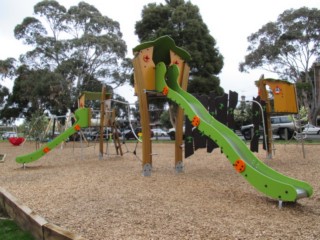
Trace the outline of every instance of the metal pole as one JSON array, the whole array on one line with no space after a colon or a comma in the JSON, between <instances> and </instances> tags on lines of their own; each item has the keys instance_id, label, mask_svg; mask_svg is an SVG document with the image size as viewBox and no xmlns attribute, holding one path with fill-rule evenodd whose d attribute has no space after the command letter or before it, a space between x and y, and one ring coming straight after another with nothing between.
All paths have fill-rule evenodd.
<instances>
[{"instance_id":1,"label":"metal pole","mask_svg":"<svg viewBox=\"0 0 320 240\"><path fill-rule=\"evenodd\" d=\"M265 127L264 114L263 109L261 105L258 101L254 100L248 100L245 102L252 102L257 104L260 108L262 115L263 128L264 132L264 138L266 149L267 155L267 159L268 157L268 148L267 139L266 135L267 136Z\"/></svg>"}]
</instances>

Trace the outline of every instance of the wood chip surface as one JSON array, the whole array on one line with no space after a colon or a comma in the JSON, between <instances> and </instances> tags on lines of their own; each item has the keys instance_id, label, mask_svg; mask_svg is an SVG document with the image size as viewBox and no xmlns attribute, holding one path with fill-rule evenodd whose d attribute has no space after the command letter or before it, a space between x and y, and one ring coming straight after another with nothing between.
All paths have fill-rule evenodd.
<instances>
[{"instance_id":1,"label":"wood chip surface","mask_svg":"<svg viewBox=\"0 0 320 240\"><path fill-rule=\"evenodd\" d=\"M203 149L197 150L194 155L184 160L185 172L177 175L174 170L174 143L153 143L153 169L151 177L143 177L141 173L142 144L129 143L122 145L124 156L116 156L113 144L108 144L108 151L100 161L98 157L98 144L87 145L69 142L63 149L59 147L36 162L28 164L25 169L15 162L15 156L35 151L35 144L28 142L23 146L13 146L8 142L0 143L0 154L6 154L5 162L0 163L0 185L45 219L50 222L67 229L89 240L124 239L140 240L149 239L170 240L193 239L320 239L320 145L305 145L306 158L303 158L301 145L293 143L289 144L276 144L275 156L271 159L266 159L263 151L256 153L261 160L276 170L288 176L308 182L314 189L313 197L301 199L296 203L284 203L282 209L278 209L278 202L267 197L258 192L235 171L226 157L217 149L210 153ZM136 147L136 155L133 153Z\"/></svg>"}]
</instances>

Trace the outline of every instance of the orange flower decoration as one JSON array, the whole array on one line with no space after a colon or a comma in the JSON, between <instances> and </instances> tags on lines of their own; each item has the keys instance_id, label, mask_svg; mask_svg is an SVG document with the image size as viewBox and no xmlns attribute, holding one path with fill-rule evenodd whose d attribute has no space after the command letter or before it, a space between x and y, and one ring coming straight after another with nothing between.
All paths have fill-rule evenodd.
<instances>
[{"instance_id":1,"label":"orange flower decoration","mask_svg":"<svg viewBox=\"0 0 320 240\"><path fill-rule=\"evenodd\" d=\"M164 94L162 95L167 95L169 91L169 89L166 85L163 89L162 93Z\"/></svg>"},{"instance_id":2,"label":"orange flower decoration","mask_svg":"<svg viewBox=\"0 0 320 240\"><path fill-rule=\"evenodd\" d=\"M78 124L74 126L74 128L77 132L78 131L81 129L80 124L79 126Z\"/></svg>"},{"instance_id":3,"label":"orange flower decoration","mask_svg":"<svg viewBox=\"0 0 320 240\"><path fill-rule=\"evenodd\" d=\"M44 153L48 153L50 150L50 148L49 147L45 147L43 150Z\"/></svg>"},{"instance_id":4,"label":"orange flower decoration","mask_svg":"<svg viewBox=\"0 0 320 240\"><path fill-rule=\"evenodd\" d=\"M191 124L195 127L199 126L200 122L200 118L198 116L194 116L192 120Z\"/></svg>"},{"instance_id":5,"label":"orange flower decoration","mask_svg":"<svg viewBox=\"0 0 320 240\"><path fill-rule=\"evenodd\" d=\"M246 164L243 160L239 159L238 160L237 159L233 165L236 171L240 173L244 171L246 167Z\"/></svg>"}]
</instances>

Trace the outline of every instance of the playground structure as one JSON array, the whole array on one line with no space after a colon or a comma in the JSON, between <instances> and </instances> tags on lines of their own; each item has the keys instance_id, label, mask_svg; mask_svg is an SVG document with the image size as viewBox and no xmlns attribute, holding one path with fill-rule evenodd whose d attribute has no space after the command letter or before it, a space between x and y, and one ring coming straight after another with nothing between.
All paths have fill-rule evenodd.
<instances>
[{"instance_id":1,"label":"playground structure","mask_svg":"<svg viewBox=\"0 0 320 240\"><path fill-rule=\"evenodd\" d=\"M78 101L78 105L81 109L86 106L86 100L100 100L100 116L99 121L94 121L91 117L91 110L89 115L90 121L90 126L99 126L99 159L103 159L103 149L104 141L103 143L104 133L104 127L110 127L111 129L110 138L114 137L114 144L116 151L117 155L123 155L118 131L115 119L116 118L115 109L111 109L111 94L106 93L106 88L103 84L101 93L97 92L90 92L86 91L81 94Z\"/></svg>"},{"instance_id":2,"label":"playground structure","mask_svg":"<svg viewBox=\"0 0 320 240\"><path fill-rule=\"evenodd\" d=\"M90 127L93 125L97 126L97 121L92 121L92 114L91 109L85 107L86 103L86 100L100 100L100 121L98 122L100 130L99 147L99 156L100 160L103 156L104 150L104 139L103 139L105 127L111 127L112 130L110 136L113 140L117 155L123 155L122 151L119 137L115 120L115 110L110 109L111 104L110 103L111 94L106 93L105 85L104 87L103 85L101 93L97 92L83 92L80 96L78 100L79 108L76 110L74 115L75 121L73 125L62 133L38 149L34 152L24 155L16 157L16 162L23 164L29 163L37 160L55 148L60 144L64 142L71 136L75 134L80 134L80 138L84 138L83 134L81 133L81 129Z\"/></svg>"},{"instance_id":3,"label":"playground structure","mask_svg":"<svg viewBox=\"0 0 320 240\"><path fill-rule=\"evenodd\" d=\"M201 94L203 95L194 94L195 98L196 97L212 116L221 123L227 126L235 132L236 126L234 115L234 109L236 108L238 101L238 93L233 91L229 91L229 94L225 93L220 96L216 96L213 91L208 95ZM213 140L204 135L196 128L192 125L190 120L187 117L185 120L185 132L184 145L185 159L194 154L197 149L203 148L207 148L207 153L211 153L214 149L219 147Z\"/></svg>"},{"instance_id":4,"label":"playground structure","mask_svg":"<svg viewBox=\"0 0 320 240\"><path fill-rule=\"evenodd\" d=\"M190 94L185 91L187 84L189 67L186 61L190 60L190 55L182 49L176 46L173 40L169 36L165 36L153 41L144 43L134 48L133 51L135 56L133 60L134 68L135 89L139 99L142 130L144 138L142 145L143 171L143 175L147 176L151 175L152 167L152 146L150 138L150 131L148 111L148 98L154 95L167 97L180 106L176 128L175 159L175 167L178 172L183 169L182 156L182 131L183 113L185 113L195 129L196 127L202 134L207 136L213 140L220 148L238 173L244 177L247 181L259 191L272 198L278 200L280 204L283 201L293 202L301 198L309 197L313 194L313 189L308 183L287 177L277 172L262 162L251 152L243 141L230 129L216 120L198 100Z\"/></svg>"},{"instance_id":5,"label":"playground structure","mask_svg":"<svg viewBox=\"0 0 320 240\"><path fill-rule=\"evenodd\" d=\"M160 93L156 91L155 70L155 63L162 61L165 61L167 65L175 64L179 67L180 73L178 81L182 89L186 90L187 88L190 66L185 62L191 59L189 53L175 46L174 42L165 37L159 39L162 48L156 47L153 42L144 43L134 48L133 52L135 56L133 60L134 70L134 81L135 91L138 97L140 109L140 116L143 136L144 140L142 144L142 154L143 176L150 176L152 168L152 150L150 122L148 112L149 98L153 96L164 96L162 90L166 93L166 89L162 89ZM179 106L176 118L175 135L175 168L177 172L181 172L183 169L183 152L182 148L183 144L183 128L184 114L183 109ZM176 51L169 51L173 48Z\"/></svg>"},{"instance_id":6,"label":"playground structure","mask_svg":"<svg viewBox=\"0 0 320 240\"><path fill-rule=\"evenodd\" d=\"M308 183L285 176L277 172L262 162L250 151L246 145L234 132L214 118L208 110L194 97L190 94L186 92L188 78L190 69L187 63L191 56L181 48L177 47L172 39L168 36L164 36L154 41L144 43L133 49L135 56L133 60L134 69L135 89L139 99L140 109L140 116L143 136L142 147L142 174L145 176L150 176L152 171L152 148L150 122L148 112L148 106L149 98L154 97L165 97L172 100L180 107L177 114L175 140L175 168L177 172L183 171L183 163L182 148L183 144L182 133L184 113L190 121L194 129L198 129L200 133L210 138L222 151L238 173L244 177L247 181L259 191L272 198L278 200L280 204L283 201L293 202L301 198L309 197L313 194L313 189ZM68 129L50 142L33 153L17 157L16 162L24 164L37 160L49 152L71 135L91 125L91 113L90 109L85 107L85 100L99 96L101 100L100 111L100 130L105 122L104 116L107 111L105 101L110 98L103 87L102 94L92 94L86 93L79 98L79 107L75 113L76 122ZM103 151L103 145L100 144L100 153L99 157L102 157ZM100 141L104 132L100 131ZM120 146L115 145L116 149Z\"/></svg>"},{"instance_id":7,"label":"playground structure","mask_svg":"<svg viewBox=\"0 0 320 240\"><path fill-rule=\"evenodd\" d=\"M256 83L258 90L258 98L254 100L259 104L260 103L264 108L264 112L263 116L265 124L264 129L267 135L263 137L266 138L266 142L265 146L269 158L273 157L272 156L272 141L273 137L271 123L271 116L277 115L294 114L298 114L298 106L295 85L289 82L275 79L264 79L262 76ZM269 96L269 91L267 90L267 86L269 87L273 97L272 102ZM257 138L252 140L257 142ZM257 123L255 128L258 128Z\"/></svg>"}]
</instances>

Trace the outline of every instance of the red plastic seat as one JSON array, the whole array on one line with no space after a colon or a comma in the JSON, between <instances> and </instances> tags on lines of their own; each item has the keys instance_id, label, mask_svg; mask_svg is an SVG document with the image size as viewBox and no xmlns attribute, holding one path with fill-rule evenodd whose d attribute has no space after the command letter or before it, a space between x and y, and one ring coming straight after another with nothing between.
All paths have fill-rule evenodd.
<instances>
[{"instance_id":1,"label":"red plastic seat","mask_svg":"<svg viewBox=\"0 0 320 240\"><path fill-rule=\"evenodd\" d=\"M9 142L15 146L19 146L20 144L24 142L25 139L22 137L11 137L7 140L9 140Z\"/></svg>"}]
</instances>

